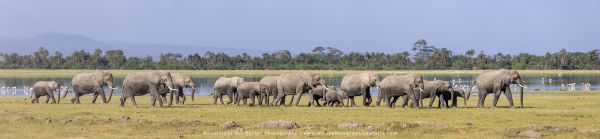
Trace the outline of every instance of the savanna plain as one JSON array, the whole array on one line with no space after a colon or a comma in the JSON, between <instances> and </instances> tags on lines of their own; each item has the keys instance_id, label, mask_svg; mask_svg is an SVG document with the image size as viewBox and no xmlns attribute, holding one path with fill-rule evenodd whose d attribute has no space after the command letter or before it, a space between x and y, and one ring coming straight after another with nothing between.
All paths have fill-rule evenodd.
<instances>
[{"instance_id":1,"label":"savanna plain","mask_svg":"<svg viewBox=\"0 0 600 139\"><path fill-rule=\"evenodd\" d=\"M368 137L387 138L512 138L533 137L560 138L600 138L600 91L525 91L525 108L508 109L508 101L502 95L496 109L490 108L493 99L488 97L485 108L476 108L477 96L472 96L467 102L468 108L459 103L458 108L445 109L431 108L415 109L398 107L391 109L382 106L360 107L307 107L307 98L303 96L299 106L254 107L226 105L213 105L212 96L197 96L193 102L188 95L187 104L163 108L150 108L150 96L136 96L139 108L132 108L129 100L123 108L118 106L120 95L115 95L107 105L100 102L91 105L91 96L83 96L80 104L72 104L68 101L72 96L68 96L59 104L43 104L45 97L41 98L41 104L30 104L31 98L24 96L12 96L0 97L0 138L200 138L204 137L221 138L360 138ZM281 120L296 123L288 128L279 128L275 126L265 126L265 121L277 121ZM237 71L228 71L220 73L214 75L234 75ZM20 75L3 72L0 75ZM66 76L75 71L67 71ZM362 104L360 96L357 103ZM340 74L334 71L324 71ZM566 71L551 71L562 73Z\"/></svg>"}]
</instances>

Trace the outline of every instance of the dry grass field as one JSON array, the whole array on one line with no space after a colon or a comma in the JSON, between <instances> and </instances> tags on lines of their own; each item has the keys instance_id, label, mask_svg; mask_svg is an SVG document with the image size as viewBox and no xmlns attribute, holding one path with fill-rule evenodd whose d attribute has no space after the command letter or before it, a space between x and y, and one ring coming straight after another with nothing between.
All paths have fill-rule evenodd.
<instances>
[{"instance_id":1,"label":"dry grass field","mask_svg":"<svg viewBox=\"0 0 600 139\"><path fill-rule=\"evenodd\" d=\"M306 107L307 99L303 98L300 107L257 107L222 105L213 105L211 96L196 97L195 102L188 101L185 105L177 105L167 108L149 108L149 96L137 97L140 108L132 108L129 100L123 108L118 106L120 96L116 96L109 104L90 104L91 96L84 96L81 105L69 104L70 95L59 104L31 104L29 97L0 97L0 138L199 138L203 137L222 138L324 138L328 137L343 138L361 138L365 137L392 138L503 138L534 136L552 138L600 138L600 91L576 92L529 92L525 99L525 108L508 109L506 97L501 97L498 109L489 108L493 99L488 98L486 108L475 108L476 96L469 100L467 108L440 109L420 109L400 108L390 109L383 107ZM294 121L298 126L279 123L292 129L265 126L260 123L271 120ZM224 127L225 122L234 121L238 126Z\"/></svg>"}]
</instances>

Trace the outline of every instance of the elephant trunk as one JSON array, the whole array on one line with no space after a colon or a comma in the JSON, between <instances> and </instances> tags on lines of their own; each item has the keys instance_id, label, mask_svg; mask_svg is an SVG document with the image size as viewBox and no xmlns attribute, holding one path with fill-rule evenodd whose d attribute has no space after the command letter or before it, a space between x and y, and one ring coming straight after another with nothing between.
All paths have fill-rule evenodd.
<instances>
[{"instance_id":1,"label":"elephant trunk","mask_svg":"<svg viewBox=\"0 0 600 139\"><path fill-rule=\"evenodd\" d=\"M58 95L57 104L60 103L61 98L60 95L62 86L60 86L60 87L56 89L58 93L57 92ZM66 93L65 92L65 94L66 94Z\"/></svg>"},{"instance_id":2,"label":"elephant trunk","mask_svg":"<svg viewBox=\"0 0 600 139\"><path fill-rule=\"evenodd\" d=\"M68 88L69 88L68 86L66 89L65 87L65 92L63 96L63 98L65 98L68 92ZM60 99L60 95L59 93L59 97Z\"/></svg>"},{"instance_id":3,"label":"elephant trunk","mask_svg":"<svg viewBox=\"0 0 600 139\"><path fill-rule=\"evenodd\" d=\"M196 88L195 87L191 87L192 89L192 94L191 95L192 101L194 101L194 97L196 90Z\"/></svg>"},{"instance_id":4,"label":"elephant trunk","mask_svg":"<svg viewBox=\"0 0 600 139\"><path fill-rule=\"evenodd\" d=\"M475 79L471 85L471 87L469 87L468 94L465 96L467 100L470 98L472 89L473 89L475 84L476 84L476 80Z\"/></svg>"},{"instance_id":5,"label":"elephant trunk","mask_svg":"<svg viewBox=\"0 0 600 139\"><path fill-rule=\"evenodd\" d=\"M113 95L113 90L118 88L113 88L113 82L112 81L107 83L109 88L109 97L106 103L109 103L110 102Z\"/></svg>"},{"instance_id":6,"label":"elephant trunk","mask_svg":"<svg viewBox=\"0 0 600 139\"><path fill-rule=\"evenodd\" d=\"M521 85L520 94L520 100L521 108L523 108L524 107L523 102L524 98L523 100L524 94L523 96L524 86L522 85L523 83L521 79L520 78L517 82L520 87Z\"/></svg>"}]
</instances>

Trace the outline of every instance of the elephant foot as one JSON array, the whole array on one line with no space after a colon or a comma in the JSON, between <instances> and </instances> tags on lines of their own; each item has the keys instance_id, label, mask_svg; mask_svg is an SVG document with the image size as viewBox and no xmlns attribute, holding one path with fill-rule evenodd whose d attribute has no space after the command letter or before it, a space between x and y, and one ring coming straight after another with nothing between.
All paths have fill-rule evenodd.
<instances>
[{"instance_id":1,"label":"elephant foot","mask_svg":"<svg viewBox=\"0 0 600 139\"><path fill-rule=\"evenodd\" d=\"M511 106L510 105L510 109L515 109L517 107Z\"/></svg>"},{"instance_id":2,"label":"elephant foot","mask_svg":"<svg viewBox=\"0 0 600 139\"><path fill-rule=\"evenodd\" d=\"M495 106L493 106L492 109L497 109L497 107Z\"/></svg>"}]
</instances>

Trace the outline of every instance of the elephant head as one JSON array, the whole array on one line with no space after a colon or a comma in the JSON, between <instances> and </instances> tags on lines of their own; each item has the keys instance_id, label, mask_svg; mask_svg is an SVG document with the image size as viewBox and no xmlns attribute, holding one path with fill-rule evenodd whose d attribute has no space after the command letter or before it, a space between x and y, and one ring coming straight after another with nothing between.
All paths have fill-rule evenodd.
<instances>
[{"instance_id":1,"label":"elephant head","mask_svg":"<svg viewBox=\"0 0 600 139\"><path fill-rule=\"evenodd\" d=\"M362 77L363 85L373 87L378 87L378 86L381 81L378 76L378 75L368 72L369 73L365 73Z\"/></svg>"},{"instance_id":2,"label":"elephant head","mask_svg":"<svg viewBox=\"0 0 600 139\"><path fill-rule=\"evenodd\" d=\"M262 94L267 94L269 90L269 88L266 84L260 83L259 82L258 88L255 89L260 91L258 92Z\"/></svg>"},{"instance_id":3,"label":"elephant head","mask_svg":"<svg viewBox=\"0 0 600 139\"><path fill-rule=\"evenodd\" d=\"M245 82L244 79L245 78L237 77L231 77L230 80L230 87L234 88L232 89L237 89L238 85L239 85L244 82Z\"/></svg>"},{"instance_id":4,"label":"elephant head","mask_svg":"<svg viewBox=\"0 0 600 139\"><path fill-rule=\"evenodd\" d=\"M171 74L168 72L160 70L160 71L157 72L160 80L159 81L159 85L164 85L171 91L178 91L178 90L173 88L173 82Z\"/></svg>"},{"instance_id":5,"label":"elephant head","mask_svg":"<svg viewBox=\"0 0 600 139\"><path fill-rule=\"evenodd\" d=\"M48 86L52 92L47 92L49 93L53 93L53 91L55 91L59 94L58 95L57 103L60 103L60 88L62 87L61 84L55 81L50 81L49 83L48 81Z\"/></svg>"},{"instance_id":6,"label":"elephant head","mask_svg":"<svg viewBox=\"0 0 600 139\"><path fill-rule=\"evenodd\" d=\"M192 101L194 101L194 95L196 91L196 85L192 78L190 77L192 76L185 76L183 80L183 84L182 87L187 87L192 88L192 93L191 98L192 96Z\"/></svg>"},{"instance_id":7,"label":"elephant head","mask_svg":"<svg viewBox=\"0 0 600 139\"><path fill-rule=\"evenodd\" d=\"M304 83L312 89L316 88L317 85L321 85L327 89L329 89L325 86L327 85L325 80L322 78L320 74L316 73L305 72L302 76L303 80Z\"/></svg>"},{"instance_id":8,"label":"elephant head","mask_svg":"<svg viewBox=\"0 0 600 139\"><path fill-rule=\"evenodd\" d=\"M499 75L504 77L502 79L504 83L503 84L504 87L507 87L506 89L510 89L508 87L510 84L516 84L520 86L520 100L521 108L523 108L523 91L524 85L523 87L523 82L518 71L514 70L510 70L506 72L505 71L505 75Z\"/></svg>"},{"instance_id":9,"label":"elephant head","mask_svg":"<svg viewBox=\"0 0 600 139\"><path fill-rule=\"evenodd\" d=\"M116 89L113 84L113 74L109 72L101 71L96 71L95 76L96 80L101 86L106 85L109 87L109 97L106 103L110 102L111 98L112 98L113 90Z\"/></svg>"},{"instance_id":10,"label":"elephant head","mask_svg":"<svg viewBox=\"0 0 600 139\"><path fill-rule=\"evenodd\" d=\"M419 89L418 97L416 98L422 98L422 94L424 91L424 82L422 76L416 75L417 74L413 74L411 75L413 79L412 80L412 86L410 87L414 88ZM419 104L422 108L423 105L423 102L419 100L416 101L421 103Z\"/></svg>"}]
</instances>

